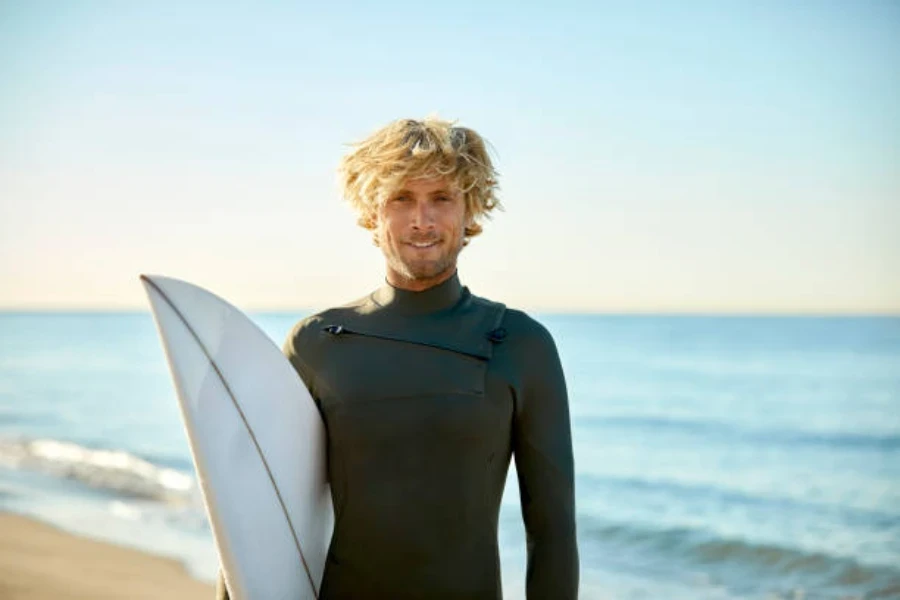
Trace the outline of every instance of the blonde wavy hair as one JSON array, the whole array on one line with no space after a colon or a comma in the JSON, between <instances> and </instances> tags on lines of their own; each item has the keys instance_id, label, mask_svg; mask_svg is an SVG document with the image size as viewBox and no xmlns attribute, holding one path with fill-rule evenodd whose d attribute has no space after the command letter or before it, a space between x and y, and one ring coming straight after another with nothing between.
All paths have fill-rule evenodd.
<instances>
[{"instance_id":1,"label":"blonde wavy hair","mask_svg":"<svg viewBox=\"0 0 900 600\"><path fill-rule=\"evenodd\" d=\"M342 159L339 169L339 181L343 195L357 213L359 225L370 231L376 230L378 209L406 180L419 178L447 177L463 194L468 222L465 231L466 240L482 233L481 221L497 208L502 208L496 194L498 187L498 174L489 158L486 142L476 131L433 117L422 120L403 119L395 121L376 131L362 141L352 145L353 150Z\"/></svg>"}]
</instances>

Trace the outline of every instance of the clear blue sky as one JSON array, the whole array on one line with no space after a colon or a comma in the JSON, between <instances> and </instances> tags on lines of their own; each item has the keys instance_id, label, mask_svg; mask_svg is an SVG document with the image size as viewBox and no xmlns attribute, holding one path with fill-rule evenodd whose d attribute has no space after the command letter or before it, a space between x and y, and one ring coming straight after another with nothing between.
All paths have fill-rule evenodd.
<instances>
[{"instance_id":1,"label":"clear blue sky","mask_svg":"<svg viewBox=\"0 0 900 600\"><path fill-rule=\"evenodd\" d=\"M900 312L900 5L895 2L779 2L543 3L543 7L506 3L310 3L4 2L0 12L0 308L145 307L139 272L162 273L201 283L245 308L316 308L361 296L382 281L383 260L336 191L334 170L348 143L395 118L437 114L481 131L495 146L505 208L462 254L460 276L476 293L534 310L709 312Z\"/></svg>"}]
</instances>

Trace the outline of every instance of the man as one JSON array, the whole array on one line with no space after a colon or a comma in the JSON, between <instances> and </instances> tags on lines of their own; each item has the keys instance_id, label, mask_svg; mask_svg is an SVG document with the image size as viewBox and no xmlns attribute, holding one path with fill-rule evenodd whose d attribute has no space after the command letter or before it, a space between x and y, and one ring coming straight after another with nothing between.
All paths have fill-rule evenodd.
<instances>
[{"instance_id":1,"label":"man","mask_svg":"<svg viewBox=\"0 0 900 600\"><path fill-rule=\"evenodd\" d=\"M386 258L386 283L379 289L358 301L314 315L300 322L289 335L283 349L317 402L328 432L328 471L335 512L335 524L321 590L321 599L495 599L502 598L497 533L498 512L511 456L515 456L528 546L526 585L528 600L576 598L578 584L573 461L566 387L555 345L546 329L523 313L475 296L460 284L456 269L459 252L482 228L479 222L498 206L496 173L479 134L437 119L395 121L358 144L340 166L344 193Z\"/></svg>"}]
</instances>

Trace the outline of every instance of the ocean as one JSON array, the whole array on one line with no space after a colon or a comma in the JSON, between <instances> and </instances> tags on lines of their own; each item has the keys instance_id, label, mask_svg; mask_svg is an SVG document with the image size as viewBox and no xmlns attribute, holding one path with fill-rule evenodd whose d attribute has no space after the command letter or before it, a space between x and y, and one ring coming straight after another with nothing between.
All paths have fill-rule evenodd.
<instances>
[{"instance_id":1,"label":"ocean","mask_svg":"<svg viewBox=\"0 0 900 600\"><path fill-rule=\"evenodd\" d=\"M755 317L535 315L555 336L568 381L576 462L577 513L583 599L798 599L900 598L900 317ZM213 580L218 562L200 501L164 355L149 313L0 313L0 509L32 516L68 530L178 558L199 578ZM504 590L506 598L524 598L525 540L512 468L501 512L500 537ZM278 345L302 313L249 315Z\"/></svg>"}]
</instances>

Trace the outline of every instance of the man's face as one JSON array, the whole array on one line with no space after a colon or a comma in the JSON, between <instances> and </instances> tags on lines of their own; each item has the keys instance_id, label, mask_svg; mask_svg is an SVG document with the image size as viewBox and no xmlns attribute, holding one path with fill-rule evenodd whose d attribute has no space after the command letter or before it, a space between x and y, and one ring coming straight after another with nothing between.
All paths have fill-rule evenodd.
<instances>
[{"instance_id":1,"label":"man's face","mask_svg":"<svg viewBox=\"0 0 900 600\"><path fill-rule=\"evenodd\" d=\"M380 246L386 258L387 280L394 286L415 291L421 291L445 281L455 272L457 258L464 244L466 217L464 198L457 188L446 178L409 179L385 201L379 210L377 220L377 232Z\"/></svg>"}]
</instances>

